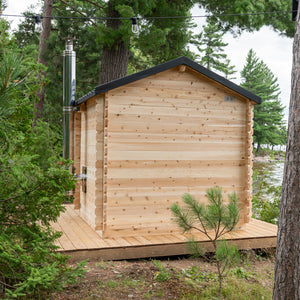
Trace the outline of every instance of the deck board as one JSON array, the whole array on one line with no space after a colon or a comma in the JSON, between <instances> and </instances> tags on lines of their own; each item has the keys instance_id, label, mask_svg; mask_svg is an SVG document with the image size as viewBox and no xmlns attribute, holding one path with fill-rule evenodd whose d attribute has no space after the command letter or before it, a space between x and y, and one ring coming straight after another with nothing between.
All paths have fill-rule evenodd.
<instances>
[{"instance_id":1,"label":"deck board","mask_svg":"<svg viewBox=\"0 0 300 300\"><path fill-rule=\"evenodd\" d=\"M109 247L110 246L101 239L99 239L99 235L94 231L90 229L92 228L85 222L82 219L79 215L71 206L67 206L67 208L66 212L69 216L69 217L74 219L76 223L76 225L80 228L81 232L81 237L83 232L85 240L89 239L91 242L89 248L105 247Z\"/></svg>"},{"instance_id":2,"label":"deck board","mask_svg":"<svg viewBox=\"0 0 300 300\"><path fill-rule=\"evenodd\" d=\"M140 245L152 245L152 242L150 241L146 238L142 236L137 236L133 238L137 239L140 243Z\"/></svg>"},{"instance_id":3,"label":"deck board","mask_svg":"<svg viewBox=\"0 0 300 300\"><path fill-rule=\"evenodd\" d=\"M186 242L189 235L185 234L171 234L153 235L113 238L103 238L86 223L80 216L77 210L73 210L73 205L66 205L66 211L62 213L57 222L52 225L54 229L63 232L62 236L57 240L56 244L60 247L58 251L71 255L72 259L81 259L85 258L96 259L124 259L174 255L187 254ZM240 249L268 248L276 246L277 232L277 226L253 218L250 223L245 225L244 228L232 232L225 235L226 238L237 244ZM193 235L195 240L200 242L208 251L211 249L211 243L205 235L201 233L196 233Z\"/></svg>"},{"instance_id":4,"label":"deck board","mask_svg":"<svg viewBox=\"0 0 300 300\"><path fill-rule=\"evenodd\" d=\"M137 246L141 244L141 240L140 242L136 237L124 237L124 238L127 242L133 246ZM148 241L147 241L148 243L150 242Z\"/></svg>"}]
</instances>

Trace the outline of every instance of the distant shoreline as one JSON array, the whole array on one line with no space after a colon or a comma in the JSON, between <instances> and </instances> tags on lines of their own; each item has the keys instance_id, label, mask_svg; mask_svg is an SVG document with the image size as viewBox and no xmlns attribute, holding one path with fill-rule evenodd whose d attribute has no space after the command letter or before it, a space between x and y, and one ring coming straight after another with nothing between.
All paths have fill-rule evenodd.
<instances>
[{"instance_id":1,"label":"distant shoreline","mask_svg":"<svg viewBox=\"0 0 300 300\"><path fill-rule=\"evenodd\" d=\"M264 163L271 162L284 162L284 157L280 155L277 155L273 158L271 158L271 157L267 155L268 156L254 156L253 161L254 162L266 162Z\"/></svg>"}]
</instances>

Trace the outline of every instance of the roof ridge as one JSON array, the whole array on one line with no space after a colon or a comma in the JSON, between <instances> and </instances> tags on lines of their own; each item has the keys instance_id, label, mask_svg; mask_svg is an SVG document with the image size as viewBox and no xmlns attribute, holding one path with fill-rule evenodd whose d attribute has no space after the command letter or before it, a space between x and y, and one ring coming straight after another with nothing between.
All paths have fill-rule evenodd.
<instances>
[{"instance_id":1,"label":"roof ridge","mask_svg":"<svg viewBox=\"0 0 300 300\"><path fill-rule=\"evenodd\" d=\"M209 78L232 90L245 97L259 104L261 103L261 98L253 93L245 89L229 80L206 68L184 56L182 56L158 65L136 73L105 83L95 87L94 89L82 97L74 101L73 105L78 105L97 95L101 94L118 87L150 76L175 67L183 64L191 68Z\"/></svg>"}]
</instances>

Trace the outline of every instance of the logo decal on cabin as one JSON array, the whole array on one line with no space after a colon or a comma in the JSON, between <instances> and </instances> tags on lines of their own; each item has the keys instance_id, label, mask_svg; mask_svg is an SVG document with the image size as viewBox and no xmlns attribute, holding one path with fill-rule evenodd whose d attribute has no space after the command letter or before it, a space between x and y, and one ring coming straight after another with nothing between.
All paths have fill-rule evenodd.
<instances>
[{"instance_id":1,"label":"logo decal on cabin","mask_svg":"<svg viewBox=\"0 0 300 300\"><path fill-rule=\"evenodd\" d=\"M233 96L225 95L224 99L226 103L227 102L235 102L235 97Z\"/></svg>"}]
</instances>

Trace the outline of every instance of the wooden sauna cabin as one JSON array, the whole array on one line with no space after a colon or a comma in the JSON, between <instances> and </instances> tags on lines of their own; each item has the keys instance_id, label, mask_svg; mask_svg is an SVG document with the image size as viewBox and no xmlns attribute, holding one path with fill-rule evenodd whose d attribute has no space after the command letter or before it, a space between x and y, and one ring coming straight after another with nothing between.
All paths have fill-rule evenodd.
<instances>
[{"instance_id":1,"label":"wooden sauna cabin","mask_svg":"<svg viewBox=\"0 0 300 300\"><path fill-rule=\"evenodd\" d=\"M79 177L75 194L74 207L80 211L80 216L96 231L103 237L121 237L175 233L181 231L172 220L170 206L175 202L181 202L182 195L188 192L205 203L205 193L208 188L221 185L226 200L226 194L235 191L238 195L241 209L240 218L240 228L251 220L252 179L252 144L253 106L261 102L259 97L185 57L181 57L151 68L99 86L73 103L73 109L71 127L71 157L74 161L75 172Z\"/></svg>"}]
</instances>

